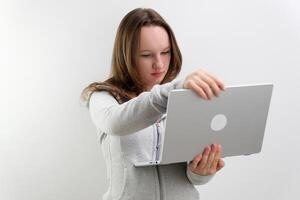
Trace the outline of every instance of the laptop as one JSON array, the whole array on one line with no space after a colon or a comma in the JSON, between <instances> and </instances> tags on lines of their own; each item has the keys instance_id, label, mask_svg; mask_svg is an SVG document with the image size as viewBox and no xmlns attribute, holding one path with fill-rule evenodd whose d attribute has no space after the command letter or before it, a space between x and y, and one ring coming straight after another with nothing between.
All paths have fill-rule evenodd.
<instances>
[{"instance_id":1,"label":"laptop","mask_svg":"<svg viewBox=\"0 0 300 200\"><path fill-rule=\"evenodd\" d=\"M273 87L271 82L266 84L246 85L232 86L226 87L225 91L221 92L220 97L215 97L211 100L205 100L199 97L194 91L186 89L180 89L172 90L169 94L166 116L165 127L165 131L162 143L162 149L157 156L157 160L152 160L148 162L136 163L135 166L142 166L159 165L184 162L193 160L194 156L202 152L207 145L217 143L222 145L222 153L221 157L248 155L258 153L261 151Z\"/></svg>"}]
</instances>

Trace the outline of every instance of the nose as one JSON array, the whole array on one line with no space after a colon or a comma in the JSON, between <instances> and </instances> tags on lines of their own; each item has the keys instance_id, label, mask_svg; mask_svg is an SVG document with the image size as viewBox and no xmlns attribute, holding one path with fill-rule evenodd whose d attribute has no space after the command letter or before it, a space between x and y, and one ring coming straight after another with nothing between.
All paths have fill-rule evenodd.
<instances>
[{"instance_id":1,"label":"nose","mask_svg":"<svg viewBox=\"0 0 300 200\"><path fill-rule=\"evenodd\" d=\"M163 67L163 63L162 59L160 55L156 56L153 64L153 68L155 69L159 69Z\"/></svg>"}]
</instances>

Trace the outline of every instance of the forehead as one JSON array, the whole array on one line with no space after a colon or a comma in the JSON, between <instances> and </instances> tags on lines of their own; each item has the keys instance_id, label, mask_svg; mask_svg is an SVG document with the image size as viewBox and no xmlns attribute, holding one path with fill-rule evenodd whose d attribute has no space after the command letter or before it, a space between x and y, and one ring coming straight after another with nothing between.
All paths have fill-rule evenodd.
<instances>
[{"instance_id":1,"label":"forehead","mask_svg":"<svg viewBox=\"0 0 300 200\"><path fill-rule=\"evenodd\" d=\"M169 37L167 32L163 27L157 26L145 26L141 28L140 38L139 45L139 50L143 51L144 50L156 51L155 50L161 51L160 50L164 49L170 45L169 42Z\"/></svg>"}]
</instances>

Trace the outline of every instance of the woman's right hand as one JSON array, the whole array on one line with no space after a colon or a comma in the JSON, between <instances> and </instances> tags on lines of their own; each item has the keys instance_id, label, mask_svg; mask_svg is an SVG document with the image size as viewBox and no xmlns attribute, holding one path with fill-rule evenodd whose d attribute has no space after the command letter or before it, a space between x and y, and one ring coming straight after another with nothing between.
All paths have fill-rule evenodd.
<instances>
[{"instance_id":1,"label":"woman's right hand","mask_svg":"<svg viewBox=\"0 0 300 200\"><path fill-rule=\"evenodd\" d=\"M209 100L211 100L213 96L219 96L221 90L225 91L225 87L224 85L219 79L212 75L202 69L199 69L186 76L183 86L184 89L191 89L204 99Z\"/></svg>"}]
</instances>

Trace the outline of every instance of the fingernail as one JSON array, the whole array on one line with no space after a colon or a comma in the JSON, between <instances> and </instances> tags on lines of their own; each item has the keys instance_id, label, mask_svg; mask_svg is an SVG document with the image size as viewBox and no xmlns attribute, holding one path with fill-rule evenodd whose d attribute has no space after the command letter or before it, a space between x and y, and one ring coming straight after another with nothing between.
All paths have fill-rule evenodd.
<instances>
[{"instance_id":1,"label":"fingernail","mask_svg":"<svg viewBox=\"0 0 300 200\"><path fill-rule=\"evenodd\" d=\"M204 154L206 154L208 151L208 147L205 147L203 153Z\"/></svg>"}]
</instances>

